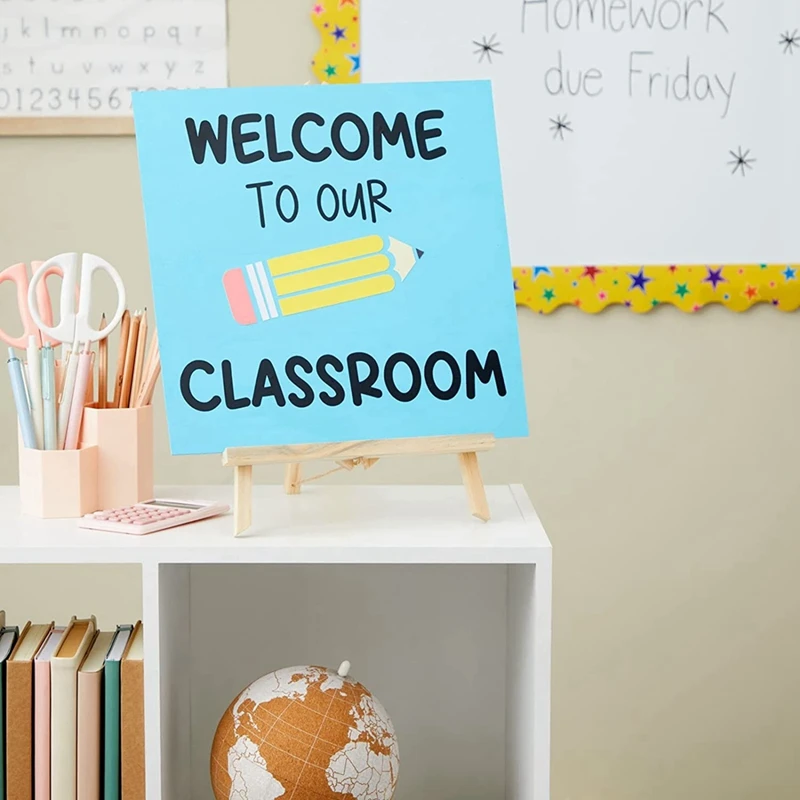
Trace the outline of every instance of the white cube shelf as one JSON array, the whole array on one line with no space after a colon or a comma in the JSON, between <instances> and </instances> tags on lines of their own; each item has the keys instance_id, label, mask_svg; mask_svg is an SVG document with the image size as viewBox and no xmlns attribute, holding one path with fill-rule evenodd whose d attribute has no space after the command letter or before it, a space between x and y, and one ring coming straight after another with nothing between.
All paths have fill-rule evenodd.
<instances>
[{"instance_id":1,"label":"white cube shelf","mask_svg":"<svg viewBox=\"0 0 800 800\"><path fill-rule=\"evenodd\" d=\"M394 720L402 757L396 800L549 800L552 560L550 544L522 486L487 487L492 519L487 525L469 517L462 486L315 486L288 498L279 487L255 487L252 529L234 540L230 515L142 538L78 530L74 520L44 521L19 516L17 487L0 489L0 563L133 563L141 565L145 637L147 800L213 800L208 778L208 757L216 723L232 699L247 683L276 668L309 663L337 666L345 658L352 662L352 674L379 697ZM162 497L231 500L228 487L161 488Z\"/></svg>"}]
</instances>

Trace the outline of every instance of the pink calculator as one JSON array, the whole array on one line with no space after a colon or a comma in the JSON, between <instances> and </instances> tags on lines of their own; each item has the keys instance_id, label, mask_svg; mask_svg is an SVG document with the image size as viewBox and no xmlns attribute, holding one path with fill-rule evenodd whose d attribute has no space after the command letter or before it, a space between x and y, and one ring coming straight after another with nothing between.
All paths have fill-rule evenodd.
<instances>
[{"instance_id":1,"label":"pink calculator","mask_svg":"<svg viewBox=\"0 0 800 800\"><path fill-rule=\"evenodd\" d=\"M216 503L191 502L165 499L153 499L122 508L100 511L82 517L77 524L82 528L136 535L144 535L226 513L230 509L227 505Z\"/></svg>"}]
</instances>

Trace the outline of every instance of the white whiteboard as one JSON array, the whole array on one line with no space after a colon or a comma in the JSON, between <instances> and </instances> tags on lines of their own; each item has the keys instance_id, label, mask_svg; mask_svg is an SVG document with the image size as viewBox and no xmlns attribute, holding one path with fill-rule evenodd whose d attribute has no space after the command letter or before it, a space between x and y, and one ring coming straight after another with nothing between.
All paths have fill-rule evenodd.
<instances>
[{"instance_id":1,"label":"white whiteboard","mask_svg":"<svg viewBox=\"0 0 800 800\"><path fill-rule=\"evenodd\" d=\"M467 79L491 79L493 84L512 257L515 265L725 263L788 262L800 258L800 0L459 0L364 0L362 12L363 79L372 82ZM553 127L560 116L570 129ZM739 167L732 153L746 156ZM483 41L499 52L484 52Z\"/></svg>"},{"instance_id":2,"label":"white whiteboard","mask_svg":"<svg viewBox=\"0 0 800 800\"><path fill-rule=\"evenodd\" d=\"M0 0L0 118L131 117L131 92L153 89L219 87L227 84L226 31L226 0Z\"/></svg>"}]
</instances>

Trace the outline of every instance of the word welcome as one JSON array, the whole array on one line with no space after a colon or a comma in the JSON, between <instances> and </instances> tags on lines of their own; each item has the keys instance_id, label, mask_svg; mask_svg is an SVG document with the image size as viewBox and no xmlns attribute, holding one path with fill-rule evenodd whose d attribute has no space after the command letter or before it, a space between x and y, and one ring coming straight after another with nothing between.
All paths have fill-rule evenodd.
<instances>
[{"instance_id":1,"label":"word welcome","mask_svg":"<svg viewBox=\"0 0 800 800\"><path fill-rule=\"evenodd\" d=\"M463 391L468 399L476 399L478 382L485 385L493 384L494 391L501 397L506 396L506 385L498 352L491 349L482 361L474 350L466 350L462 365L452 354L445 351L434 351L421 366L414 357L404 352L393 353L382 365L370 354L363 352L350 353L343 361L333 354L324 354L313 363L301 355L291 356L282 367L282 378L271 359L261 359L251 389L245 394L237 394L234 384L233 366L229 360L222 360L219 373L214 365L204 360L193 360L183 368L179 383L181 395L188 406L199 412L211 412L223 404L230 410L261 406L265 400L271 400L278 407L285 407L288 403L297 408L306 408L318 401L326 406L335 407L349 401L355 406L361 406L366 398L380 399L386 394L396 401L405 403L414 401L424 389L437 400L446 401L454 399ZM203 380L199 373L212 376L212 380ZM299 390L286 392L287 388Z\"/></svg>"},{"instance_id":2,"label":"word welcome","mask_svg":"<svg viewBox=\"0 0 800 800\"><path fill-rule=\"evenodd\" d=\"M274 114L247 113L235 116L232 120L222 113L217 119L215 128L209 120L197 121L190 117L185 120L188 142L195 164L204 164L208 149L218 164L225 164L229 155L228 143L230 139L234 158L241 164L255 163L265 158L272 162L285 162L297 156L309 162L324 162L335 153L345 161L359 161L370 153L376 161L382 160L386 146L395 147L401 143L406 156L411 159L417 156L424 160L435 160L447 153L445 146L430 147L428 142L443 135L440 127L427 127L428 122L444 118L444 112L435 108L419 112L411 123L405 113L397 113L390 124L382 112L375 112L369 123L353 112L340 113L330 123L316 112L301 113L279 135ZM292 149L286 149L290 141Z\"/></svg>"}]
</instances>

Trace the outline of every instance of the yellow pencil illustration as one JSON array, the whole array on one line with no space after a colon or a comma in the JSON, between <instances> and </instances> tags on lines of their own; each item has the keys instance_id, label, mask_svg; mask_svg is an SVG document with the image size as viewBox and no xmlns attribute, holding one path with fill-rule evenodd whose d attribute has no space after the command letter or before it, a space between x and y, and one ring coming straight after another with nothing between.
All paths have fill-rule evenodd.
<instances>
[{"instance_id":1,"label":"yellow pencil illustration","mask_svg":"<svg viewBox=\"0 0 800 800\"><path fill-rule=\"evenodd\" d=\"M340 304L389 292L406 278L424 252L396 239L375 234L300 252L268 259L265 266L261 261L227 271L223 276L223 284L234 319L243 325Z\"/></svg>"}]
</instances>

